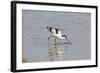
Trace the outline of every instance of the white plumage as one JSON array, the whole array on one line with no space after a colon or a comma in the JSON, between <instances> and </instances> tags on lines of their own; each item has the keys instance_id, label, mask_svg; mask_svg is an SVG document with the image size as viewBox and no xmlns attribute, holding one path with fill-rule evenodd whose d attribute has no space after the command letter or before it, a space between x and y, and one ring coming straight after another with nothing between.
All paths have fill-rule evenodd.
<instances>
[{"instance_id":1,"label":"white plumage","mask_svg":"<svg viewBox=\"0 0 100 73\"><path fill-rule=\"evenodd\" d=\"M62 39L66 39L67 41L67 43L71 44L71 43L68 39L66 35L62 35L61 31L57 28L49 27L47 27L47 28L52 36L55 37L55 44L56 42L56 38ZM50 36L48 39L49 41Z\"/></svg>"}]
</instances>

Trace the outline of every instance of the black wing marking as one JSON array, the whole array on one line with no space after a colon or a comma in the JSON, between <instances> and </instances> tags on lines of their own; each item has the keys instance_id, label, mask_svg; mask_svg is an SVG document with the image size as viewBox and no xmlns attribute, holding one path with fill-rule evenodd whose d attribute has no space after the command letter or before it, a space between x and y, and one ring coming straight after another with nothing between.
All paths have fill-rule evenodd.
<instances>
[{"instance_id":1,"label":"black wing marking","mask_svg":"<svg viewBox=\"0 0 100 73\"><path fill-rule=\"evenodd\" d=\"M47 30L49 28L49 30L52 34L54 32L52 31L54 28L57 35L59 30L58 28L49 27L47 27Z\"/></svg>"},{"instance_id":2,"label":"black wing marking","mask_svg":"<svg viewBox=\"0 0 100 73\"><path fill-rule=\"evenodd\" d=\"M52 28L51 26L49 31L52 32Z\"/></svg>"},{"instance_id":3,"label":"black wing marking","mask_svg":"<svg viewBox=\"0 0 100 73\"><path fill-rule=\"evenodd\" d=\"M52 31L52 27L47 27L47 28L51 33Z\"/></svg>"},{"instance_id":4,"label":"black wing marking","mask_svg":"<svg viewBox=\"0 0 100 73\"><path fill-rule=\"evenodd\" d=\"M59 29L55 28L54 29L56 30L56 34L58 34Z\"/></svg>"}]
</instances>

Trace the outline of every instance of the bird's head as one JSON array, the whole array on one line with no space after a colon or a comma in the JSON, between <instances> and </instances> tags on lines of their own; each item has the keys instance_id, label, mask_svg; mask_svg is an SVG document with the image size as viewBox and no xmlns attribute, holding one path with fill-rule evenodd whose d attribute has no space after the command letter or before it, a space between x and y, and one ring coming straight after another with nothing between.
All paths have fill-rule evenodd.
<instances>
[{"instance_id":1,"label":"bird's head","mask_svg":"<svg viewBox=\"0 0 100 73\"><path fill-rule=\"evenodd\" d=\"M62 35L63 38L67 40L68 39L66 35Z\"/></svg>"}]
</instances>

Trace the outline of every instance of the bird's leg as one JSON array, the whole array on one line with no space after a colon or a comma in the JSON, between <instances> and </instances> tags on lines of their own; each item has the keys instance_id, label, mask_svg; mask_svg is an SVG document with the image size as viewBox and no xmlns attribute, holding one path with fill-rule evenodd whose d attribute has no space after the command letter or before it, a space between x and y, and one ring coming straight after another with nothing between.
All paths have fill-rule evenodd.
<instances>
[{"instance_id":1,"label":"bird's leg","mask_svg":"<svg viewBox=\"0 0 100 73\"><path fill-rule=\"evenodd\" d=\"M48 48L49 46L49 41L51 37L50 35L48 38Z\"/></svg>"},{"instance_id":2,"label":"bird's leg","mask_svg":"<svg viewBox=\"0 0 100 73\"><path fill-rule=\"evenodd\" d=\"M51 37L50 35L48 38L48 42Z\"/></svg>"},{"instance_id":3,"label":"bird's leg","mask_svg":"<svg viewBox=\"0 0 100 73\"><path fill-rule=\"evenodd\" d=\"M56 37L55 39L55 47L56 45Z\"/></svg>"},{"instance_id":4,"label":"bird's leg","mask_svg":"<svg viewBox=\"0 0 100 73\"><path fill-rule=\"evenodd\" d=\"M56 37L54 40L54 41L56 45Z\"/></svg>"}]
</instances>

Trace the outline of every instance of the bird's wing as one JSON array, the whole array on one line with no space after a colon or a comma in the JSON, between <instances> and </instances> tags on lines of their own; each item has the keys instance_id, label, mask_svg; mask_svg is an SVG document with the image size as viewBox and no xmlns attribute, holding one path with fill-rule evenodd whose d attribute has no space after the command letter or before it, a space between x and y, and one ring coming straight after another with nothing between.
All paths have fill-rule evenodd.
<instances>
[{"instance_id":1,"label":"bird's wing","mask_svg":"<svg viewBox=\"0 0 100 73\"><path fill-rule=\"evenodd\" d=\"M61 31L58 31L58 36L60 36L61 38L62 34Z\"/></svg>"},{"instance_id":2,"label":"bird's wing","mask_svg":"<svg viewBox=\"0 0 100 73\"><path fill-rule=\"evenodd\" d=\"M56 32L55 28L53 28L51 29L52 33L56 34Z\"/></svg>"}]
</instances>

